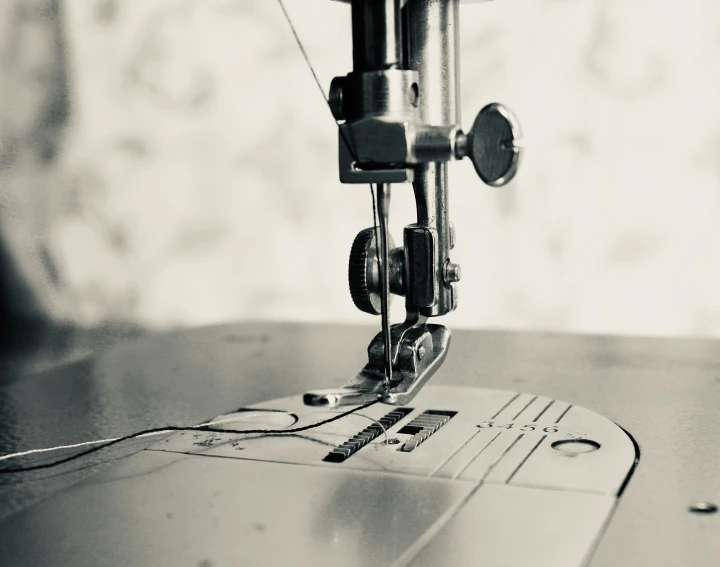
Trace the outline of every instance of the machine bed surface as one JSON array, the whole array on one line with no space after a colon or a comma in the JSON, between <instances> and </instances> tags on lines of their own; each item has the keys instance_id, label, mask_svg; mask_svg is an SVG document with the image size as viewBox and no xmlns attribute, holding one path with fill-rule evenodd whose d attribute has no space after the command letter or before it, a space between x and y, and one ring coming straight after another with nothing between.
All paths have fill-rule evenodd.
<instances>
[{"instance_id":1,"label":"machine bed surface","mask_svg":"<svg viewBox=\"0 0 720 567\"><path fill-rule=\"evenodd\" d=\"M651 339L480 331L455 331L446 364L430 383L434 386L455 385L520 391L565 400L603 415L629 431L640 446L640 462L590 563L591 567L627 565L714 565L720 553L720 515L694 515L686 509L696 501L720 501L720 369L717 340ZM59 365L4 361L0 409L4 425L0 445L2 453L130 433L138 429L169 424L193 424L247 405L304 392L307 388L340 386L364 361L365 353L357 347L375 334L375 328L293 324L245 323L122 340L95 355ZM11 523L15 512L41 513L42 507L32 507L112 464L115 458L135 453L154 441L138 440L50 471L0 476L0 514ZM19 547L37 545L43 534L28 533L11 543Z\"/></svg>"}]
</instances>

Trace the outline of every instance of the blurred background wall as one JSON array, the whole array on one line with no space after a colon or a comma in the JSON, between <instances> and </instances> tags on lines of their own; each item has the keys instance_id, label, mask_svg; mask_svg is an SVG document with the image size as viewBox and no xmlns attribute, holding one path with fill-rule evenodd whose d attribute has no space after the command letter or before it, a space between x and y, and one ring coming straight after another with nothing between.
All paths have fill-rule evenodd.
<instances>
[{"instance_id":1,"label":"blurred background wall","mask_svg":"<svg viewBox=\"0 0 720 567\"><path fill-rule=\"evenodd\" d=\"M373 223L369 188L338 184L335 127L275 0L1 0L0 17L0 318L33 317L88 326L118 320L158 329L245 319L273 319L378 323L353 307L346 285L346 257L355 233ZM482 105L499 100L514 110L522 123L526 149L520 173L512 184L499 190L482 185L469 162L451 164L451 213L459 239L452 258L463 266L459 310L444 319L452 326L536 329L626 334L720 336L720 4L712 0L675 3L644 0L503 0L461 6L462 110L466 129ZM325 0L284 0L323 85L352 68L349 6ZM394 187L390 224L397 241L404 225L414 221L410 186ZM395 302L395 317L402 317L402 301Z\"/></svg>"}]
</instances>

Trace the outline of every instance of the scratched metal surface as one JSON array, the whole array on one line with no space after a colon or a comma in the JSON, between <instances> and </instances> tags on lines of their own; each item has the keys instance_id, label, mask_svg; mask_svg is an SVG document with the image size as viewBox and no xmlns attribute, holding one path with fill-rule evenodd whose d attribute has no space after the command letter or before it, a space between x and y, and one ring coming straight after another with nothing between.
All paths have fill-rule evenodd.
<instances>
[{"instance_id":1,"label":"scratched metal surface","mask_svg":"<svg viewBox=\"0 0 720 567\"><path fill-rule=\"evenodd\" d=\"M607 416L631 432L641 447L641 462L590 565L594 567L625 565L714 565L720 553L720 514L706 516L689 514L686 506L698 500L720 501L720 376L720 353L717 341L611 338L480 331L455 331L448 360L433 383L513 389L567 400ZM168 423L193 423L262 400L303 392L306 388L339 386L364 362L364 346L376 332L374 328L268 323L231 325L122 340L90 358L85 351L63 364L32 364L33 357L3 362L0 386L0 453L118 434ZM77 466L19 476L0 475L0 513L7 517L90 475L120 455L130 454L153 441L147 440L89 457Z\"/></svg>"}]
</instances>

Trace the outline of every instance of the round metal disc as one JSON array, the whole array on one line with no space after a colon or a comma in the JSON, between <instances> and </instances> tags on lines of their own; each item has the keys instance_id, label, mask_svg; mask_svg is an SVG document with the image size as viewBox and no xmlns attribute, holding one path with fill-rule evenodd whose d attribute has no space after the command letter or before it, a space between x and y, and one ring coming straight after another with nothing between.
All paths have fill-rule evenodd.
<instances>
[{"instance_id":1,"label":"round metal disc","mask_svg":"<svg viewBox=\"0 0 720 567\"><path fill-rule=\"evenodd\" d=\"M500 104L494 103L486 106L479 113L468 136L469 148L469 156L478 174L485 183L492 186L500 186L506 184L514 177L520 162L521 150L516 143L522 137L518 122L509 110Z\"/></svg>"},{"instance_id":2,"label":"round metal disc","mask_svg":"<svg viewBox=\"0 0 720 567\"><path fill-rule=\"evenodd\" d=\"M374 315L381 315L381 287L375 232L375 228L368 228L359 232L353 243L350 254L348 270L348 279L351 296L354 303L359 310ZM395 247L393 237L388 234L388 243L391 250Z\"/></svg>"}]
</instances>

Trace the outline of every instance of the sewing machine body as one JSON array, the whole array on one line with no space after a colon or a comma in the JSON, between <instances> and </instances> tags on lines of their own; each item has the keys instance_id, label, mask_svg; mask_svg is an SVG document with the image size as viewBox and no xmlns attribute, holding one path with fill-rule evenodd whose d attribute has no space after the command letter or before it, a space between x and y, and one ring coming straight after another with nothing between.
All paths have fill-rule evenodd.
<instances>
[{"instance_id":1,"label":"sewing machine body","mask_svg":"<svg viewBox=\"0 0 720 567\"><path fill-rule=\"evenodd\" d=\"M91 476L86 469L107 456L94 455L81 462L21 480L9 489L12 496L44 487L55 495L8 517L0 527L0 563L21 566L39 563L53 565L107 563L221 565L229 558L244 558L244 564L385 564L408 559L408 564L579 565L587 557L591 566L714 564L719 550L716 515L692 514L687 507L698 501L716 499L720 491L716 471L720 463L717 370L720 365L716 341L660 340L458 331L446 364L415 401L414 411L387 431L390 437L408 438L397 432L423 410L459 411L414 451L402 456L398 444L384 445L380 435L342 464L322 461L335 445L373 423L359 416L314 435L315 441L279 437L263 449L256 441L212 442L194 433L168 438ZM88 377L94 387L73 405L61 407L47 399L35 421L66 423L63 440L76 421L96 430L109 420L114 433L130 418L138 429L150 423L176 421L191 408L208 416L225 414L237 407L259 406L304 414L299 395L322 375L341 383L362 355L354 346L373 330L349 327L268 324L210 328L119 344L94 361ZM534 461L543 449L574 467L601 456L613 443L588 421L569 422L573 408L559 421L571 429L540 433L529 430L506 456L512 457L466 501L473 482L442 473L461 453L445 462L447 446L461 441L458 431L478 433L479 417L492 417L513 395L502 388L510 383L524 392L500 416L517 417L497 426L535 418L551 399L557 400L536 423L549 428L571 401L579 415L593 416L619 445L606 475L594 467L577 478L606 485L557 490L520 477L535 472ZM595 434L601 449L567 458L551 447L551 435ZM60 368L8 393L20 403L23 396L42 399L40 392L64 377ZM615 496L632 468L636 451L631 440L613 422L625 428L639 444L640 460L618 500ZM546 433L547 437L507 484L520 456ZM429 461L412 471L398 469L403 456ZM284 412L273 412L265 427L289 426ZM377 418L398 408L376 404L371 415ZM515 425L496 440L518 438ZM460 393L449 406L446 392ZM80 483L68 488L67 480L83 478Z\"/></svg>"}]
</instances>

